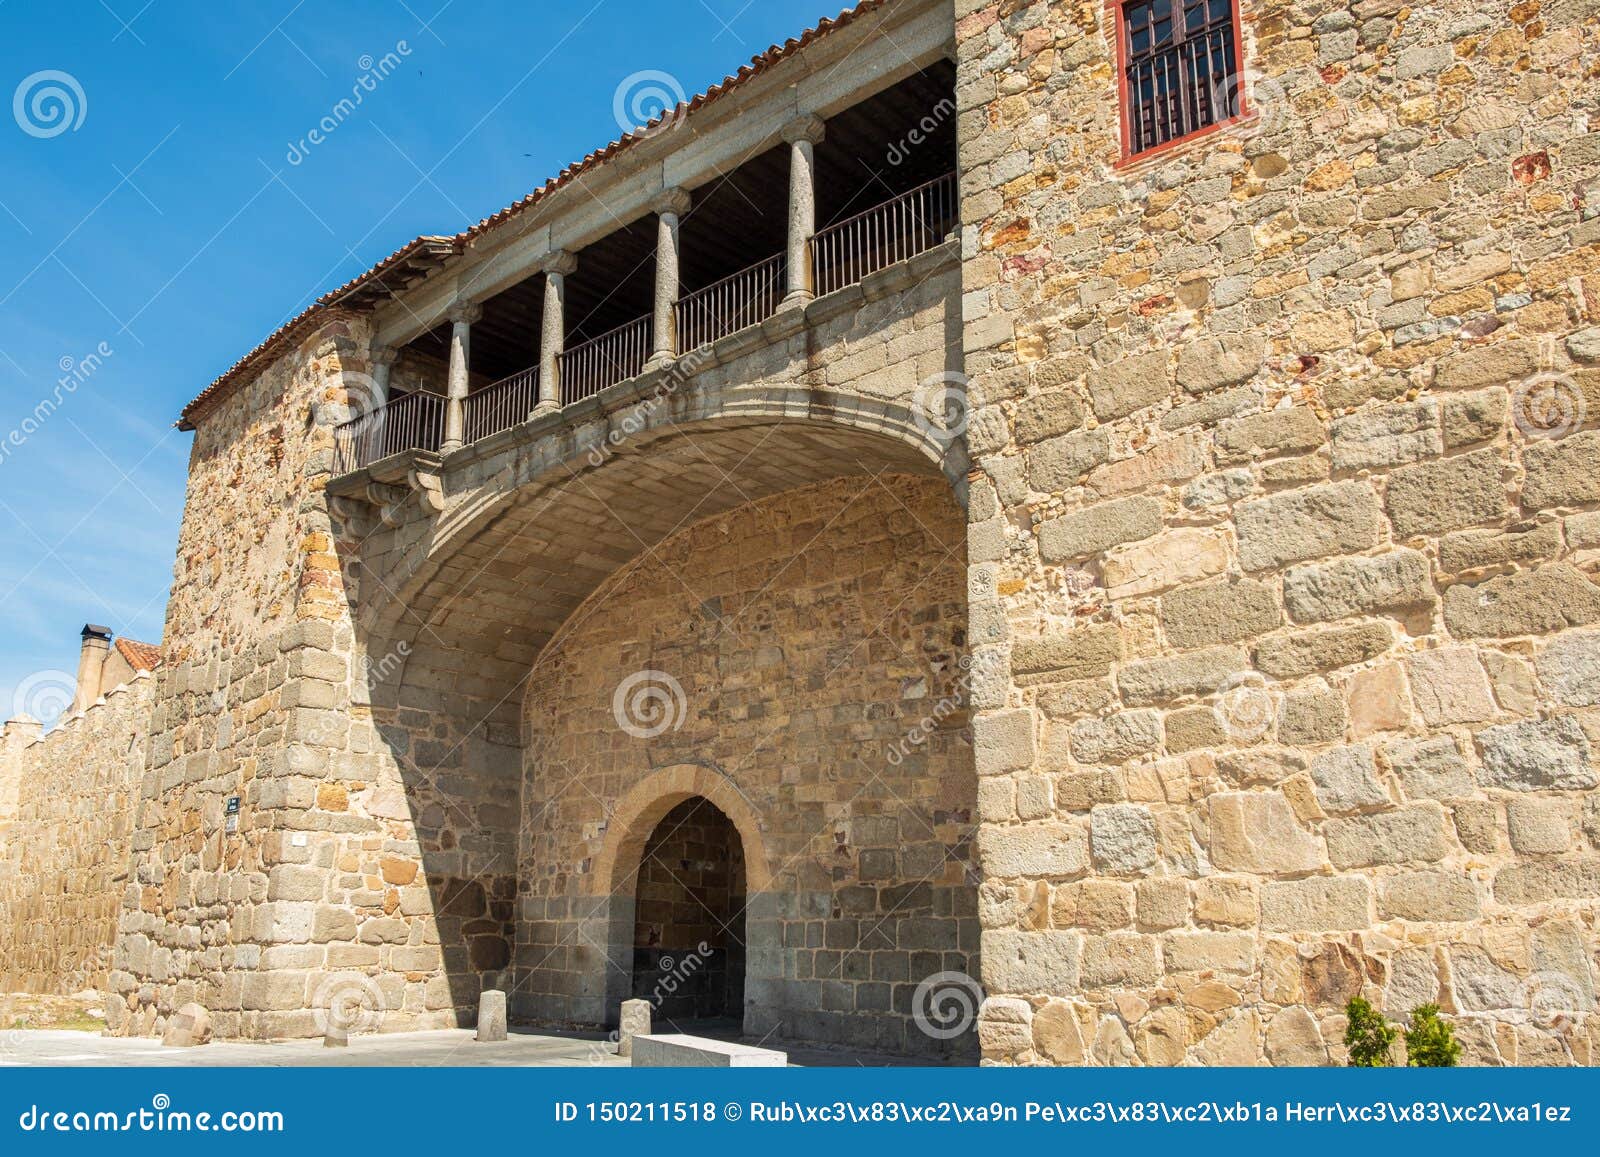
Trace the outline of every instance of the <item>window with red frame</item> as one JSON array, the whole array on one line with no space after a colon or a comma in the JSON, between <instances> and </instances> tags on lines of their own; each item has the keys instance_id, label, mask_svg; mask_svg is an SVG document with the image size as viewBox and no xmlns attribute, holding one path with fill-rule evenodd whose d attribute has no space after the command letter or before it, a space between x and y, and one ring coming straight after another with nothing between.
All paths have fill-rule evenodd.
<instances>
[{"instance_id":1,"label":"window with red frame","mask_svg":"<svg viewBox=\"0 0 1600 1157\"><path fill-rule=\"evenodd\" d=\"M1238 115L1238 0L1133 0L1121 4L1121 50L1128 154L1134 155L1155 149Z\"/></svg>"}]
</instances>

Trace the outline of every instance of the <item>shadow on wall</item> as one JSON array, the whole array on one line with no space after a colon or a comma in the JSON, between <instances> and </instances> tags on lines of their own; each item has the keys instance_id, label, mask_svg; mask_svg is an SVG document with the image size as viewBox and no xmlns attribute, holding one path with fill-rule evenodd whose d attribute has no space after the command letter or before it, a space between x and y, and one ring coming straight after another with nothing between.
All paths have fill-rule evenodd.
<instances>
[{"instance_id":1,"label":"shadow on wall","mask_svg":"<svg viewBox=\"0 0 1600 1157\"><path fill-rule=\"evenodd\" d=\"M384 805L400 901L378 926L383 971L426 975L427 1004L469 1022L481 988L504 983L514 1020L586 1027L615 1023L619 1005L682 939L687 922L655 915L652 902L684 910L696 894L723 918L735 894L735 857L744 859L743 1026L748 1033L924 1056L975 1055L974 1033L925 1034L914 1006L928 978L977 975L976 794L961 661L966 650L965 443L935 431L903 402L721 381L719 368L618 445L524 479L490 460L445 478L445 515L395 532L354 571L358 643L366 651ZM699 880L649 878L643 898L633 877L661 820L693 795L709 800L742 837L719 858L672 848L651 863L698 863ZM959 284L938 269L902 303L950 368L932 376L942 398L959 392ZM690 984L684 1014L737 1013L733 923L723 919L725 961ZM665 674L667 727L628 731L617 712L626 680ZM633 799L649 777L688 766L690 782ZM875 302L839 326L872 328L896 303ZM771 350L774 367L728 375L747 382L791 365L795 350ZM806 339L806 367L822 369L833 343ZM628 808L651 819L627 830L630 856L617 857ZM731 800L695 777L702 772L732 787ZM512 446L505 461L535 460Z\"/></svg>"}]
</instances>

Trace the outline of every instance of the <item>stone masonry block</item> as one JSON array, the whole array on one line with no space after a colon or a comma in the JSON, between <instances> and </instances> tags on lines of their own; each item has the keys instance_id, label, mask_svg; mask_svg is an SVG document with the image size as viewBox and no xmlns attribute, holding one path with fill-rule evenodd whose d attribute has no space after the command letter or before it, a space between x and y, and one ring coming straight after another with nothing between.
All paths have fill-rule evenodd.
<instances>
[{"instance_id":1,"label":"stone masonry block","mask_svg":"<svg viewBox=\"0 0 1600 1157\"><path fill-rule=\"evenodd\" d=\"M1156 499L1145 497L1132 497L1097 504L1080 511L1041 523L1037 530L1040 555L1046 562L1057 563L1095 555L1113 546L1148 538L1159 532L1162 526L1162 507Z\"/></svg>"},{"instance_id":2,"label":"stone masonry block","mask_svg":"<svg viewBox=\"0 0 1600 1157\"><path fill-rule=\"evenodd\" d=\"M980 714L972 720L974 751L977 774L981 776L1001 774L1011 771L1030 768L1033 764L1035 749L1033 712L1024 708Z\"/></svg>"},{"instance_id":3,"label":"stone masonry block","mask_svg":"<svg viewBox=\"0 0 1600 1157\"><path fill-rule=\"evenodd\" d=\"M1118 627L1110 623L1080 627L1047 635L1042 638L1018 640L1012 650L1012 668L1018 676L1049 676L1052 680L1073 681L1109 674L1113 664L1122 658L1122 634Z\"/></svg>"},{"instance_id":4,"label":"stone masonry block","mask_svg":"<svg viewBox=\"0 0 1600 1157\"><path fill-rule=\"evenodd\" d=\"M1387 510L1398 536L1428 535L1498 519L1508 511L1506 489L1502 479L1503 464L1498 450L1484 449L1455 457L1405 467L1394 471L1389 477L1386 495Z\"/></svg>"},{"instance_id":5,"label":"stone masonry block","mask_svg":"<svg viewBox=\"0 0 1600 1157\"><path fill-rule=\"evenodd\" d=\"M1176 528L1145 541L1109 551L1102 565L1102 576L1109 596L1113 599L1125 599L1154 593L1221 574L1227 569L1230 557L1226 535L1214 529Z\"/></svg>"},{"instance_id":6,"label":"stone masonry block","mask_svg":"<svg viewBox=\"0 0 1600 1157\"><path fill-rule=\"evenodd\" d=\"M1087 988L1119 988L1138 987L1154 983L1161 977L1161 965L1157 940L1153 937L1129 933L1117 933L1108 935L1086 937L1083 943L1080 983Z\"/></svg>"},{"instance_id":7,"label":"stone masonry block","mask_svg":"<svg viewBox=\"0 0 1600 1157\"><path fill-rule=\"evenodd\" d=\"M1326 436L1321 422L1309 407L1295 406L1224 422L1217 428L1216 439L1219 460L1225 463L1247 461L1255 458L1311 452L1323 444Z\"/></svg>"},{"instance_id":8,"label":"stone masonry block","mask_svg":"<svg viewBox=\"0 0 1600 1157\"><path fill-rule=\"evenodd\" d=\"M1109 431L1103 427L1095 430L1076 432L1051 438L1027 448L1027 476L1029 487L1042 493L1060 493L1077 486L1088 471L1109 459L1110 451Z\"/></svg>"},{"instance_id":9,"label":"stone masonry block","mask_svg":"<svg viewBox=\"0 0 1600 1157\"><path fill-rule=\"evenodd\" d=\"M1156 828L1148 808L1131 804L1111 804L1095 807L1091 813L1091 845L1094 864L1098 871L1114 875L1127 875L1142 872L1154 866L1158 855Z\"/></svg>"},{"instance_id":10,"label":"stone masonry block","mask_svg":"<svg viewBox=\"0 0 1600 1157\"><path fill-rule=\"evenodd\" d=\"M1452 872L1418 871L1385 878L1380 889L1380 911L1384 916L1416 921L1441 921L1456 922L1476 919L1481 913L1477 888L1470 877Z\"/></svg>"},{"instance_id":11,"label":"stone masonry block","mask_svg":"<svg viewBox=\"0 0 1600 1157\"><path fill-rule=\"evenodd\" d=\"M1089 837L1081 821L1046 820L1009 826L986 826L979 832L978 845L979 855L987 873L997 878L1034 877L1066 878L1081 875L1089 866Z\"/></svg>"},{"instance_id":12,"label":"stone masonry block","mask_svg":"<svg viewBox=\"0 0 1600 1157\"><path fill-rule=\"evenodd\" d=\"M1222 689L1242 673L1250 671L1248 659L1241 650L1231 647L1217 647L1172 658L1148 660L1127 664L1118 672L1117 683L1124 703L1130 706L1164 705L1169 701L1187 695L1206 696Z\"/></svg>"},{"instance_id":13,"label":"stone masonry block","mask_svg":"<svg viewBox=\"0 0 1600 1157\"><path fill-rule=\"evenodd\" d=\"M1572 842L1572 808L1567 800L1536 797L1525 797L1511 800L1507 807L1508 833L1512 847L1520 853L1531 855L1559 854L1568 851Z\"/></svg>"},{"instance_id":14,"label":"stone masonry block","mask_svg":"<svg viewBox=\"0 0 1600 1157\"><path fill-rule=\"evenodd\" d=\"M1264 338L1256 334L1224 334L1191 342L1180 350L1176 371L1178 383L1189 393L1203 393L1247 382L1259 372L1265 360L1266 344Z\"/></svg>"},{"instance_id":15,"label":"stone masonry block","mask_svg":"<svg viewBox=\"0 0 1600 1157\"><path fill-rule=\"evenodd\" d=\"M1318 805L1333 815L1390 806L1390 797L1377 776L1373 750L1369 744L1358 744L1334 749L1317 756L1312 762L1310 772Z\"/></svg>"},{"instance_id":16,"label":"stone masonry block","mask_svg":"<svg viewBox=\"0 0 1600 1157\"><path fill-rule=\"evenodd\" d=\"M1337 470L1385 468L1413 462L1439 455L1443 447L1438 425L1438 406L1434 400L1417 403L1386 406L1368 410L1334 421L1332 425L1332 461Z\"/></svg>"},{"instance_id":17,"label":"stone masonry block","mask_svg":"<svg viewBox=\"0 0 1600 1157\"><path fill-rule=\"evenodd\" d=\"M1424 721L1431 726L1485 721L1495 715L1495 707L1486 673L1474 649L1457 647L1418 652L1408 656L1410 684L1415 704Z\"/></svg>"},{"instance_id":18,"label":"stone masonry block","mask_svg":"<svg viewBox=\"0 0 1600 1157\"><path fill-rule=\"evenodd\" d=\"M1475 585L1458 584L1445 591L1444 606L1445 622L1452 635L1460 639L1543 634L1600 621L1600 588L1575 567L1556 563L1536 570L1496 577Z\"/></svg>"},{"instance_id":19,"label":"stone masonry block","mask_svg":"<svg viewBox=\"0 0 1600 1157\"><path fill-rule=\"evenodd\" d=\"M1382 623L1365 623L1319 631L1300 631L1262 641L1256 648L1255 666L1265 674L1278 678L1295 678L1321 671L1330 671L1364 662L1385 653L1393 644L1392 627Z\"/></svg>"},{"instance_id":20,"label":"stone masonry block","mask_svg":"<svg viewBox=\"0 0 1600 1157\"><path fill-rule=\"evenodd\" d=\"M1409 799L1427 799L1452 800L1469 798L1475 794L1477 785L1470 766L1451 737L1441 736L1434 739L1396 742L1385 749L1386 758L1398 777L1405 796Z\"/></svg>"},{"instance_id":21,"label":"stone masonry block","mask_svg":"<svg viewBox=\"0 0 1600 1157\"><path fill-rule=\"evenodd\" d=\"M1442 859L1449 851L1444 810L1437 803L1428 801L1393 811L1327 821L1324 829L1330 861L1339 869L1401 863L1431 863Z\"/></svg>"},{"instance_id":22,"label":"stone masonry block","mask_svg":"<svg viewBox=\"0 0 1600 1157\"><path fill-rule=\"evenodd\" d=\"M1120 712L1109 717L1084 719L1074 725L1071 734L1072 757L1081 764L1117 764L1159 748L1162 738L1162 726L1159 714L1152 710Z\"/></svg>"},{"instance_id":23,"label":"stone masonry block","mask_svg":"<svg viewBox=\"0 0 1600 1157\"><path fill-rule=\"evenodd\" d=\"M1575 631L1561 635L1540 649L1536 665L1540 681L1557 702L1570 707L1585 707L1600 706L1600 631Z\"/></svg>"},{"instance_id":24,"label":"stone masonry block","mask_svg":"<svg viewBox=\"0 0 1600 1157\"><path fill-rule=\"evenodd\" d=\"M980 950L984 990L996 994L1056 994L1076 991L1080 981L1079 962L1082 940L1078 933L1070 931L1024 932L992 929L983 931Z\"/></svg>"},{"instance_id":25,"label":"stone masonry block","mask_svg":"<svg viewBox=\"0 0 1600 1157\"><path fill-rule=\"evenodd\" d=\"M1378 544L1381 534L1381 521L1376 496L1366 482L1350 481L1307 488L1238 504L1235 511L1240 563L1246 571L1257 571L1334 554L1358 552Z\"/></svg>"},{"instance_id":26,"label":"stone masonry block","mask_svg":"<svg viewBox=\"0 0 1600 1157\"><path fill-rule=\"evenodd\" d=\"M1570 506L1600 502L1600 429L1530 444L1524 453L1526 476L1522 498L1524 508L1530 512L1561 506Z\"/></svg>"},{"instance_id":27,"label":"stone masonry block","mask_svg":"<svg viewBox=\"0 0 1600 1157\"><path fill-rule=\"evenodd\" d=\"M1545 720L1533 720L1487 728L1478 733L1477 739L1482 755L1481 778L1484 786L1519 791L1566 790L1587 790L1600 784L1600 780L1590 760L1590 746L1582 727L1574 717L1565 715Z\"/></svg>"},{"instance_id":28,"label":"stone masonry block","mask_svg":"<svg viewBox=\"0 0 1600 1157\"><path fill-rule=\"evenodd\" d=\"M1178 648L1190 648L1235 642L1270 632L1282 623L1282 614L1275 585L1249 580L1231 583L1215 583L1180 589L1167 594L1162 601L1163 624L1169 641Z\"/></svg>"},{"instance_id":29,"label":"stone masonry block","mask_svg":"<svg viewBox=\"0 0 1600 1157\"><path fill-rule=\"evenodd\" d=\"M1262 885L1261 900L1262 929L1269 932L1286 931L1308 931L1312 932L1365 929L1371 924L1371 899L1369 882L1361 876L1312 877L1300 880L1268 882Z\"/></svg>"},{"instance_id":30,"label":"stone masonry block","mask_svg":"<svg viewBox=\"0 0 1600 1157\"><path fill-rule=\"evenodd\" d=\"M1379 556L1351 558L1291 569L1284 578L1284 602L1295 622L1307 623L1329 621L1364 614L1392 612L1430 606L1437 602L1427 558L1417 551L1402 548Z\"/></svg>"},{"instance_id":31,"label":"stone masonry block","mask_svg":"<svg viewBox=\"0 0 1600 1157\"><path fill-rule=\"evenodd\" d=\"M1170 393L1170 379L1167 367L1168 355L1164 349L1116 360L1113 364L1090 371L1088 382L1095 416L1103 422L1122 417L1165 399Z\"/></svg>"},{"instance_id":32,"label":"stone masonry block","mask_svg":"<svg viewBox=\"0 0 1600 1157\"><path fill-rule=\"evenodd\" d=\"M1293 874L1316 870L1324 861L1321 842L1301 827L1286 799L1277 791L1259 792L1226 792L1213 795L1208 802L1210 851L1211 860L1219 869L1267 875Z\"/></svg>"}]
</instances>

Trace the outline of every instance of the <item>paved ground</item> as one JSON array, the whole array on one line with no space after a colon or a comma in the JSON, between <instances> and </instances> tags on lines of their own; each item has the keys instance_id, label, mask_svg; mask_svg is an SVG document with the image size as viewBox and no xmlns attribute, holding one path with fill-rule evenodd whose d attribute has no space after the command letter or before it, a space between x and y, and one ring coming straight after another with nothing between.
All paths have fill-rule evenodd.
<instances>
[{"instance_id":1,"label":"paved ground","mask_svg":"<svg viewBox=\"0 0 1600 1157\"><path fill-rule=\"evenodd\" d=\"M628 1065L627 1060L612 1055L613 1045L601 1036L541 1033L512 1029L506 1042L478 1043L469 1029L357 1036L343 1049L324 1048L319 1041L263 1042L215 1042L199 1048L165 1048L156 1040L102 1037L88 1032L48 1030L0 1030L0 1066L152 1066L156 1067L213 1066L466 1066L595 1067ZM809 1066L907 1065L906 1059L793 1047L790 1051L790 1063Z\"/></svg>"}]
</instances>

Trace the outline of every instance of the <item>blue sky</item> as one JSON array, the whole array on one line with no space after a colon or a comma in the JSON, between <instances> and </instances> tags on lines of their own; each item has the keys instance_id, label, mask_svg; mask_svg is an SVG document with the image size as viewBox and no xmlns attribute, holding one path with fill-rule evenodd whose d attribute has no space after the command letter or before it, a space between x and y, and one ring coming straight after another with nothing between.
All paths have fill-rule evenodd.
<instances>
[{"instance_id":1,"label":"blue sky","mask_svg":"<svg viewBox=\"0 0 1600 1157\"><path fill-rule=\"evenodd\" d=\"M0 543L0 712L50 716L69 692L81 625L92 621L148 642L161 637L191 438L171 427L181 407L205 385L305 304L421 233L451 233L520 197L571 161L619 135L614 98L627 79L651 71L642 88L697 92L840 6L817 0L578 0L574 4L507 0L269 0L231 5L199 0L0 0L0 158ZM360 105L319 143L304 148L307 133L367 77Z\"/></svg>"}]
</instances>

